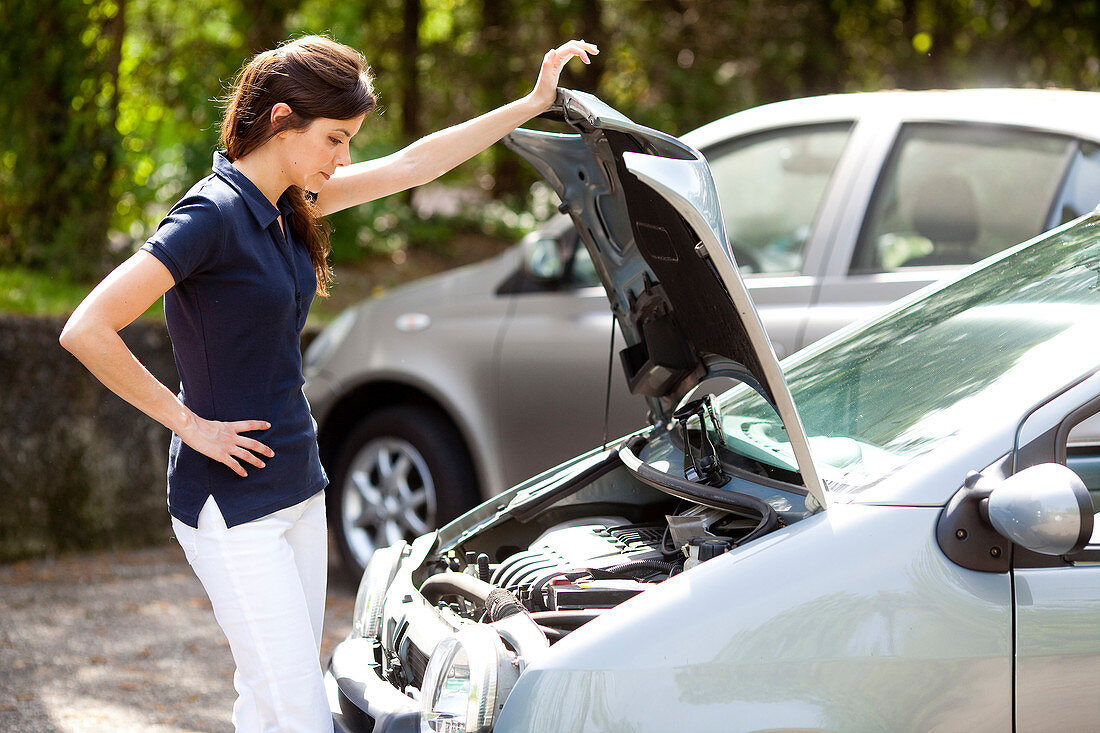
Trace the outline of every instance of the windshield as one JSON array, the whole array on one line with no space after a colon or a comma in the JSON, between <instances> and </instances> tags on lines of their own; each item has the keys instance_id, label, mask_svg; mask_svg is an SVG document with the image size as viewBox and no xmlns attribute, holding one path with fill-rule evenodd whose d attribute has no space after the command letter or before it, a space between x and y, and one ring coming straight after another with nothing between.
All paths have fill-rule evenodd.
<instances>
[{"instance_id":1,"label":"windshield","mask_svg":"<svg viewBox=\"0 0 1100 733\"><path fill-rule=\"evenodd\" d=\"M1016 423L1031 406L1100 365L1100 339L1096 338L1100 314L1100 218L1094 216L1049 235L934 293L826 346L807 350L784 363L784 372L810 442L815 462L829 491L852 492L872 485L913 459L931 451L945 441L992 424ZM728 449L772 466L794 470L793 456L777 415L756 393L740 385L718 397Z\"/></svg>"}]
</instances>

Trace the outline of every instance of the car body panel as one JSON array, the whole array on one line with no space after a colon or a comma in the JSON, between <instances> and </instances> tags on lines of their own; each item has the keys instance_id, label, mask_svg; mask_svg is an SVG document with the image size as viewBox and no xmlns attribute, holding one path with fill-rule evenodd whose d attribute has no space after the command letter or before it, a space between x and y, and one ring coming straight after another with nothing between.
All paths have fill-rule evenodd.
<instances>
[{"instance_id":1,"label":"car body panel","mask_svg":"<svg viewBox=\"0 0 1100 733\"><path fill-rule=\"evenodd\" d=\"M1016 607L1016 725L1018 730L1090 730L1100 718L1100 700L1095 693L1095 683L1100 673L1100 565L1084 565L1070 568L1037 568L1014 571L1014 586Z\"/></svg>"},{"instance_id":2,"label":"car body panel","mask_svg":"<svg viewBox=\"0 0 1100 733\"><path fill-rule=\"evenodd\" d=\"M685 719L697 730L931 730L939 727L990 730L1011 730L1011 586L1007 574L983 574L957 568L944 557L933 540L938 509L833 506L829 510L672 578L595 619L554 645L549 654L526 671L509 697L494 731L654 731L683 729Z\"/></svg>"},{"instance_id":3,"label":"car body panel","mask_svg":"<svg viewBox=\"0 0 1100 733\"><path fill-rule=\"evenodd\" d=\"M504 330L506 314L495 301L483 298L486 277L498 283L516 268L514 251L480 265L467 267L414 283L393 292L389 297L364 303L353 335L373 334L365 339L349 338L336 347L322 369L311 369L306 388L322 445L331 438L325 434L328 419L342 398L370 385L404 385L424 394L451 419L469 444L483 447L472 456L479 472L490 472L502 462L499 439L493 428L497 423L496 384L499 366L492 344ZM431 323L425 330L401 333L394 325L399 317L411 313L427 315ZM453 355L441 370L440 351ZM482 346L489 334L490 349ZM489 393L494 399L482 399Z\"/></svg>"},{"instance_id":4,"label":"car body panel","mask_svg":"<svg viewBox=\"0 0 1100 733\"><path fill-rule=\"evenodd\" d=\"M623 371L616 363L591 364L591 354L607 350L611 341L613 320L607 307L607 297L602 288L592 287L581 293L530 293L511 299L510 311L500 343L500 443L529 442L555 454L565 454L578 443L594 446L627 432L646 422L646 405L629 393ZM510 475L527 476L547 468L539 454L533 451L510 451L503 456L505 469ZM541 348L548 338L559 344L554 356L554 368L571 375L567 385L547 382L531 383L526 375L544 369L546 357ZM564 410L590 414L597 405L596 419L579 421L569 433L563 433L558 422L538 417ZM602 419L603 406L608 397L607 384L609 376L612 384L609 422ZM616 332L616 339L621 348L623 338Z\"/></svg>"}]
</instances>

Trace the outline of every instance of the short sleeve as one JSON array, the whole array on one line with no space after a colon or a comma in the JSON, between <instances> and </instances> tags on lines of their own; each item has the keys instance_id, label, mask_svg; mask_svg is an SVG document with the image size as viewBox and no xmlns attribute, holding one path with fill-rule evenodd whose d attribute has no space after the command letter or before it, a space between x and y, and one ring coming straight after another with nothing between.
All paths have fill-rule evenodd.
<instances>
[{"instance_id":1,"label":"short sleeve","mask_svg":"<svg viewBox=\"0 0 1100 733\"><path fill-rule=\"evenodd\" d=\"M192 194L179 201L161 222L153 235L141 248L154 256L168 268L177 283L210 267L221 254L226 237L222 214L214 201L204 196Z\"/></svg>"}]
</instances>

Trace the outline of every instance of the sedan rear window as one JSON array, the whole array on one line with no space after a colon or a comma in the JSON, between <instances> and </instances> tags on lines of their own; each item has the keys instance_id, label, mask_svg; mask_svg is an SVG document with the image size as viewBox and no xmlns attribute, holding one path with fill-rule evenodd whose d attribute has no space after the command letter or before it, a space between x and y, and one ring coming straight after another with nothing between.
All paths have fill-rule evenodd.
<instances>
[{"instance_id":1,"label":"sedan rear window","mask_svg":"<svg viewBox=\"0 0 1100 733\"><path fill-rule=\"evenodd\" d=\"M989 125L957 125L922 123L904 125L877 185L853 259L853 272L881 272L904 268L970 264L1044 231L1063 175L1072 141L1064 137Z\"/></svg>"}]
</instances>

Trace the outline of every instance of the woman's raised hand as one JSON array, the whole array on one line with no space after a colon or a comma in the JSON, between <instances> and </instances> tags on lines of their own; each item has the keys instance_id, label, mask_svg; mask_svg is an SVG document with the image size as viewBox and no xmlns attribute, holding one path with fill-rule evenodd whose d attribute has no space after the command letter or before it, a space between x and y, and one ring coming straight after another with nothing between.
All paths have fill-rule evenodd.
<instances>
[{"instance_id":1,"label":"woman's raised hand","mask_svg":"<svg viewBox=\"0 0 1100 733\"><path fill-rule=\"evenodd\" d=\"M241 460L258 468L265 468L265 463L259 456L273 457L274 453L268 446L239 433L265 430L271 427L268 422L256 420L249 420L230 422L211 421L195 416L190 425L178 433L182 441L198 452L225 465L242 477L247 476L247 472L241 464Z\"/></svg>"},{"instance_id":2,"label":"woman's raised hand","mask_svg":"<svg viewBox=\"0 0 1100 733\"><path fill-rule=\"evenodd\" d=\"M589 56L598 54L599 50L595 45L581 40L572 40L548 52L544 57L537 82L531 96L547 109L555 100L557 87L561 72L567 62L574 57L580 57L585 64L591 63Z\"/></svg>"}]
</instances>

